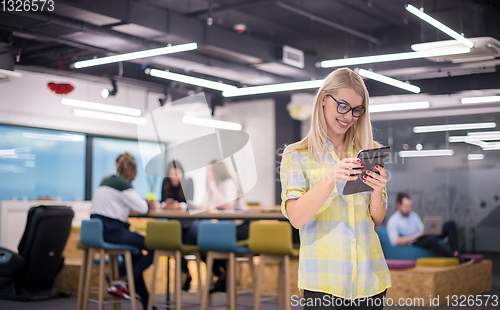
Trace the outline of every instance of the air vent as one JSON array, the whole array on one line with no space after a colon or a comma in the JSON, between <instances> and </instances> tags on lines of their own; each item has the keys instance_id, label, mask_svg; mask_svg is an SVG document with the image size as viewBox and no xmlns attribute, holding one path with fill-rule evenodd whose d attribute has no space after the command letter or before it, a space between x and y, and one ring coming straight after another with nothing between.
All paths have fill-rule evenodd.
<instances>
[{"instance_id":1,"label":"air vent","mask_svg":"<svg viewBox=\"0 0 500 310\"><path fill-rule=\"evenodd\" d=\"M290 47L285 45L284 47L283 45L283 63L296 67L300 68L304 68L304 52L300 50Z\"/></svg>"}]
</instances>

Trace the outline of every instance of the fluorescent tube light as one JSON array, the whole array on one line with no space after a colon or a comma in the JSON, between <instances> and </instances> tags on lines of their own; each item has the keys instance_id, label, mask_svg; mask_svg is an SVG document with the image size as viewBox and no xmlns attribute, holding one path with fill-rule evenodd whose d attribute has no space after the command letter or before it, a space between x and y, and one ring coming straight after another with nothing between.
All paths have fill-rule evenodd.
<instances>
[{"instance_id":1,"label":"fluorescent tube light","mask_svg":"<svg viewBox=\"0 0 500 310\"><path fill-rule=\"evenodd\" d=\"M85 138L83 135L65 134L39 134L35 133L23 132L21 137L28 138L47 140L61 141L74 142L80 142L85 140Z\"/></svg>"},{"instance_id":2,"label":"fluorescent tube light","mask_svg":"<svg viewBox=\"0 0 500 310\"><path fill-rule=\"evenodd\" d=\"M238 87L231 85L225 84L204 79L189 76L155 69L149 69L149 68L145 70L145 73L155 77L176 81L184 83L203 87L217 90L221 91L225 91L235 89Z\"/></svg>"},{"instance_id":3,"label":"fluorescent tube light","mask_svg":"<svg viewBox=\"0 0 500 310\"><path fill-rule=\"evenodd\" d=\"M480 132L468 133L467 136L468 137L480 140L500 140L500 131L493 131L489 132Z\"/></svg>"},{"instance_id":4,"label":"fluorescent tube light","mask_svg":"<svg viewBox=\"0 0 500 310\"><path fill-rule=\"evenodd\" d=\"M448 139L448 140L450 143L461 142L466 142L467 138L467 136L450 136Z\"/></svg>"},{"instance_id":5,"label":"fluorescent tube light","mask_svg":"<svg viewBox=\"0 0 500 310\"><path fill-rule=\"evenodd\" d=\"M269 93L298 90L316 88L318 88L322 86L324 82L324 78L320 80L304 81L276 84L248 87L234 89L232 90L224 91L223 94L224 97L229 97L251 95Z\"/></svg>"},{"instance_id":6,"label":"fluorescent tube light","mask_svg":"<svg viewBox=\"0 0 500 310\"><path fill-rule=\"evenodd\" d=\"M425 101L421 102L413 102L403 103L389 104L385 104L369 105L369 112L372 113L383 112L400 111L407 110L422 109L429 108L430 106L429 102Z\"/></svg>"},{"instance_id":7,"label":"fluorescent tube light","mask_svg":"<svg viewBox=\"0 0 500 310\"><path fill-rule=\"evenodd\" d=\"M482 149L486 151L487 150L500 150L500 144L496 144L496 145L487 146L483 146Z\"/></svg>"},{"instance_id":8,"label":"fluorescent tube light","mask_svg":"<svg viewBox=\"0 0 500 310\"><path fill-rule=\"evenodd\" d=\"M325 60L320 62L320 66L324 68L355 65L361 64L376 63L393 61L413 59L434 57L450 55L469 53L471 48L465 47L458 47L460 48L455 48L435 50L424 51L418 52L410 52L390 54L369 56L357 57L340 59L330 60Z\"/></svg>"},{"instance_id":9,"label":"fluorescent tube light","mask_svg":"<svg viewBox=\"0 0 500 310\"><path fill-rule=\"evenodd\" d=\"M464 142L469 144L478 146L483 147L487 146L488 143L477 139L465 136L451 136L453 137L449 137L448 139L450 143L460 142Z\"/></svg>"},{"instance_id":10,"label":"fluorescent tube light","mask_svg":"<svg viewBox=\"0 0 500 310\"><path fill-rule=\"evenodd\" d=\"M457 124L441 125L421 126L417 126L413 128L414 133L420 133L435 132L446 131L463 130L476 129L495 128L497 123L491 122L487 123L477 123Z\"/></svg>"},{"instance_id":11,"label":"fluorescent tube light","mask_svg":"<svg viewBox=\"0 0 500 310\"><path fill-rule=\"evenodd\" d=\"M365 77L384 83L393 86L409 91L415 93L420 93L420 88L414 85L407 83L376 73L363 69L358 69L358 74Z\"/></svg>"},{"instance_id":12,"label":"fluorescent tube light","mask_svg":"<svg viewBox=\"0 0 500 310\"><path fill-rule=\"evenodd\" d=\"M484 159L484 155L482 154L468 154L468 160L482 160Z\"/></svg>"},{"instance_id":13,"label":"fluorescent tube light","mask_svg":"<svg viewBox=\"0 0 500 310\"><path fill-rule=\"evenodd\" d=\"M237 123L230 122L210 119L198 117L188 116L184 116L182 120L183 120L184 123L202 126L217 128L221 129L234 130L240 130L242 129L242 125Z\"/></svg>"},{"instance_id":14,"label":"fluorescent tube light","mask_svg":"<svg viewBox=\"0 0 500 310\"><path fill-rule=\"evenodd\" d=\"M141 125L145 125L147 121L142 117L137 117L122 115L108 113L83 110L76 110L72 113L76 116L99 119L104 120L114 121Z\"/></svg>"},{"instance_id":15,"label":"fluorescent tube light","mask_svg":"<svg viewBox=\"0 0 500 310\"><path fill-rule=\"evenodd\" d=\"M410 151L400 151L399 154L400 157L420 157L441 156L452 156L454 153L454 151L450 149L444 149L440 150L430 150Z\"/></svg>"},{"instance_id":16,"label":"fluorescent tube light","mask_svg":"<svg viewBox=\"0 0 500 310\"><path fill-rule=\"evenodd\" d=\"M192 50L197 49L197 43L186 43L188 44L183 44L141 51L123 54L117 55L94 59L76 62L74 66L76 69L106 64L120 62L130 60L156 56L174 53Z\"/></svg>"},{"instance_id":17,"label":"fluorescent tube light","mask_svg":"<svg viewBox=\"0 0 500 310\"><path fill-rule=\"evenodd\" d=\"M460 42L469 48L474 48L474 43L459 34L453 30L425 13L421 10L417 9L417 8L410 4L405 4L405 8L410 12L443 32L447 34L456 40Z\"/></svg>"},{"instance_id":18,"label":"fluorescent tube light","mask_svg":"<svg viewBox=\"0 0 500 310\"><path fill-rule=\"evenodd\" d=\"M500 96L485 96L481 97L470 97L462 98L461 101L462 104L466 104L485 103L489 103L500 102Z\"/></svg>"},{"instance_id":19,"label":"fluorescent tube light","mask_svg":"<svg viewBox=\"0 0 500 310\"><path fill-rule=\"evenodd\" d=\"M6 78L13 77L18 78L22 77L22 74L18 72L8 70L0 69L0 78Z\"/></svg>"},{"instance_id":20,"label":"fluorescent tube light","mask_svg":"<svg viewBox=\"0 0 500 310\"><path fill-rule=\"evenodd\" d=\"M63 98L61 101L62 104L72 106L97 110L133 116L140 116L142 112L139 109L123 107L106 104L97 103L77 100Z\"/></svg>"}]
</instances>

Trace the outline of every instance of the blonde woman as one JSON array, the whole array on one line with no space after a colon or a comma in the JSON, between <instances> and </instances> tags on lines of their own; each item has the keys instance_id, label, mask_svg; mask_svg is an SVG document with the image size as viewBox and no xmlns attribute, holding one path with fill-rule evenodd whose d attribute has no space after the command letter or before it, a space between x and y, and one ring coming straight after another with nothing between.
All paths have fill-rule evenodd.
<instances>
[{"instance_id":1,"label":"blonde woman","mask_svg":"<svg viewBox=\"0 0 500 310\"><path fill-rule=\"evenodd\" d=\"M342 68L330 73L316 95L310 132L304 139L287 147L283 154L280 173L282 188L282 211L294 227L299 229L300 237L300 250L298 287L303 291L307 310L318 309L382 309L386 291L391 285L390 274L374 227L382 222L386 213L386 196L385 187L387 175L383 167L374 166L379 174L369 170L363 180L373 191L344 196L342 192L346 181L355 180L363 170L363 165L355 156L359 150L373 148L379 145L373 141L371 124L368 112L369 97L366 87L360 76L350 69ZM322 304L306 302L315 300L321 298Z\"/></svg>"}]
</instances>

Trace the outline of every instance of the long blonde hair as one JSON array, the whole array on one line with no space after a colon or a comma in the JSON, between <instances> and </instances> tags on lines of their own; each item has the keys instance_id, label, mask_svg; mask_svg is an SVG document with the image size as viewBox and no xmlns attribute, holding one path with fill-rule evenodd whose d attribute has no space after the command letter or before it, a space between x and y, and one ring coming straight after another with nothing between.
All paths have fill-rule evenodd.
<instances>
[{"instance_id":1,"label":"long blonde hair","mask_svg":"<svg viewBox=\"0 0 500 310\"><path fill-rule=\"evenodd\" d=\"M327 134L327 126L322 104L324 97L328 94L333 94L338 90L344 88L350 88L363 98L362 105L365 107L366 111L347 131L345 135L345 140L343 153L344 157L348 157L351 148L353 144L357 150L373 148L373 138L371 122L368 111L369 103L369 94L364 82L360 76L352 70L347 68L340 68L330 73L326 78L322 86L318 91L315 98L311 122L311 127L307 136L296 144L288 146L287 150L295 150L308 149L308 154L320 162L322 159L322 155L327 148L328 139Z\"/></svg>"}]
</instances>

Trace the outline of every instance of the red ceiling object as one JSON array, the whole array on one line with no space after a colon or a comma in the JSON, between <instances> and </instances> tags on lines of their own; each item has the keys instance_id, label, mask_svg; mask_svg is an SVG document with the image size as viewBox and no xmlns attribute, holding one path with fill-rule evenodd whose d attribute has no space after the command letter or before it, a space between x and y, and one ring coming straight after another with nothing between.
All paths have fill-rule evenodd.
<instances>
[{"instance_id":1,"label":"red ceiling object","mask_svg":"<svg viewBox=\"0 0 500 310\"><path fill-rule=\"evenodd\" d=\"M247 28L245 24L237 24L233 26L233 29L239 33L241 34L242 33L245 31L246 31Z\"/></svg>"},{"instance_id":2,"label":"red ceiling object","mask_svg":"<svg viewBox=\"0 0 500 310\"><path fill-rule=\"evenodd\" d=\"M74 86L70 84L66 83L55 83L51 82L47 85L49 89L57 94L60 94L65 95L70 93L74 90Z\"/></svg>"}]
</instances>

